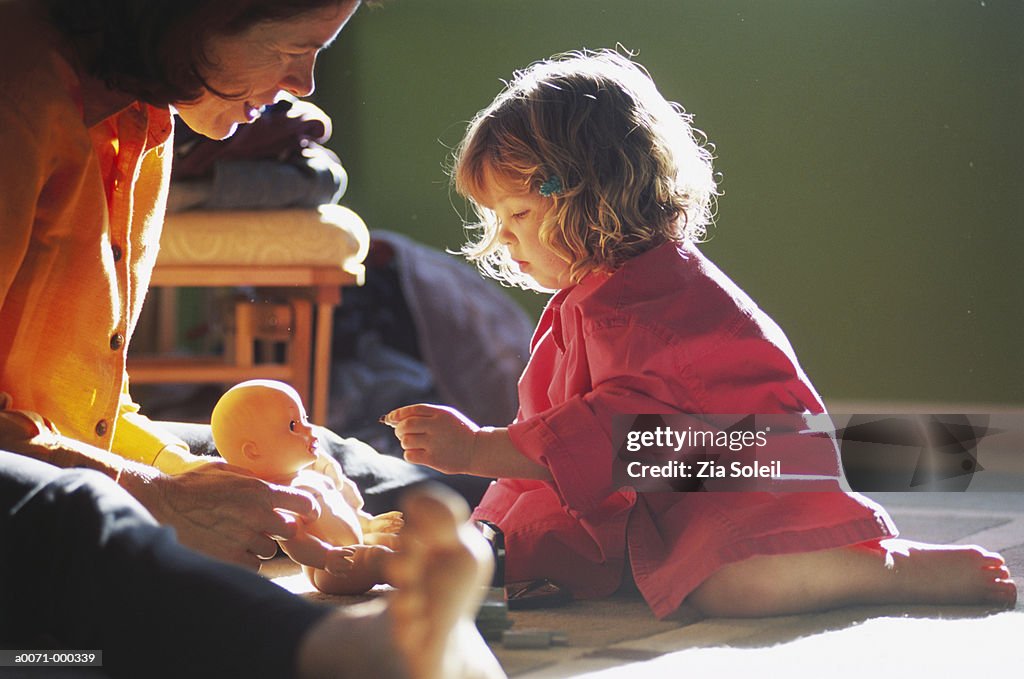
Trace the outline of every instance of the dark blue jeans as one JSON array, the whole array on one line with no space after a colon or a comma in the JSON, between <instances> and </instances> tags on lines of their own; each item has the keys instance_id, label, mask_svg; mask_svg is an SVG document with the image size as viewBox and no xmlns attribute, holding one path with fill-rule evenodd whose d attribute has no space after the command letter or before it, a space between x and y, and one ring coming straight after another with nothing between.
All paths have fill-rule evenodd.
<instances>
[{"instance_id":1,"label":"dark blue jeans","mask_svg":"<svg viewBox=\"0 0 1024 679\"><path fill-rule=\"evenodd\" d=\"M91 470L57 468L36 460L0 451L0 649L54 648L103 650L104 673L113 676L218 676L289 677L293 673L299 641L314 622L328 611L288 592L256 574L212 559L180 546L171 529L159 526L147 511L109 478Z\"/></svg>"}]
</instances>

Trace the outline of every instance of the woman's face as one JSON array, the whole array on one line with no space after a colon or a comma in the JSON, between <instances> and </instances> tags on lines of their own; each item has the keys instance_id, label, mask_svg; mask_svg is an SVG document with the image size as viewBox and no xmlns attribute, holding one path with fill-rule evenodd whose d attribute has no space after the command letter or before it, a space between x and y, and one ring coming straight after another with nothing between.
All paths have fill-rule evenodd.
<instances>
[{"instance_id":1,"label":"woman's face","mask_svg":"<svg viewBox=\"0 0 1024 679\"><path fill-rule=\"evenodd\" d=\"M221 139L231 136L239 124L252 122L259 114L260 108L274 102L280 93L287 92L299 97L307 96L314 91L313 69L319 52L332 42L359 6L359 0L340 0L336 4L286 20L260 23L236 35L214 37L207 47L212 69L204 75L211 88L231 98L225 98L207 89L196 101L174 105L178 114L191 129L212 139Z\"/></svg>"}]
</instances>

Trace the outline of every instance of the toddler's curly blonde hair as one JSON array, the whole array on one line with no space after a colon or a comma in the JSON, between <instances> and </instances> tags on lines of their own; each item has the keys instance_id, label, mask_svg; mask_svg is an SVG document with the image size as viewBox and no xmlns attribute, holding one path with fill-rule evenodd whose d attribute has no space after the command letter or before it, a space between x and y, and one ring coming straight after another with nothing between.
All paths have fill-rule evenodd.
<instances>
[{"instance_id":1,"label":"toddler's curly blonde hair","mask_svg":"<svg viewBox=\"0 0 1024 679\"><path fill-rule=\"evenodd\" d=\"M474 198L483 195L486 169L512 191L537 191L554 176L562 189L549 197L553 203L540 227L540 239L570 263L570 280L577 282L590 271L613 271L625 261L667 241L699 239L712 220L717 192L710 153L702 134L691 126L691 116L661 95L648 73L632 60L612 50L566 52L516 72L504 91L470 122L465 137L454 152L451 174L454 189L469 200L480 221L468 228L479 233L461 251L486 274L512 286L542 290L528 275L521 274L498 239L498 217Z\"/></svg>"}]
</instances>

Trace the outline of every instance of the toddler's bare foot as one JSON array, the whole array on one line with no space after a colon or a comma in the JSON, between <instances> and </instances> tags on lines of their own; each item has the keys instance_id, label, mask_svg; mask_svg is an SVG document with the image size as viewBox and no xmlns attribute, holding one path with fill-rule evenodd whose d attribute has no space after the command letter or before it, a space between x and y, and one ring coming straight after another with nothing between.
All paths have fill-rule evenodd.
<instances>
[{"instance_id":1,"label":"toddler's bare foot","mask_svg":"<svg viewBox=\"0 0 1024 679\"><path fill-rule=\"evenodd\" d=\"M881 546L888 552L893 579L892 588L893 599L906 603L939 604L989 604L1009 608L1015 606L1017 594L1016 587L1001 556L977 546L934 545L899 539L881 541Z\"/></svg>"},{"instance_id":2,"label":"toddler's bare foot","mask_svg":"<svg viewBox=\"0 0 1024 679\"><path fill-rule=\"evenodd\" d=\"M391 601L395 640L413 679L485 678L504 677L504 673L476 629L474 620L493 570L493 561L490 550L480 533L467 523L468 509L463 500L442 486L412 493L403 504L405 521L400 551L388 564L389 581L398 588Z\"/></svg>"},{"instance_id":3,"label":"toddler's bare foot","mask_svg":"<svg viewBox=\"0 0 1024 679\"><path fill-rule=\"evenodd\" d=\"M782 615L825 610L848 605L871 604L953 604L1013 607L1016 601L1016 587L1003 560L999 555L975 546L933 545L893 538L868 547L863 545L801 553L755 557L725 566L711 576L686 600L705 615L740 617Z\"/></svg>"}]
</instances>

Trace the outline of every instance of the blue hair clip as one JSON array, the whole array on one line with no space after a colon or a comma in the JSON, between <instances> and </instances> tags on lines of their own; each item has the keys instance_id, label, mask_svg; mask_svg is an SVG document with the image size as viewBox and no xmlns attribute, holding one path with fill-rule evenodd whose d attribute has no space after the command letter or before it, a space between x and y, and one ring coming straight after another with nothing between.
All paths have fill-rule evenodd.
<instances>
[{"instance_id":1,"label":"blue hair clip","mask_svg":"<svg viewBox=\"0 0 1024 679\"><path fill-rule=\"evenodd\" d=\"M557 175L553 175L539 186L539 193L544 197L550 197L562 193L563 187L561 180Z\"/></svg>"}]
</instances>

